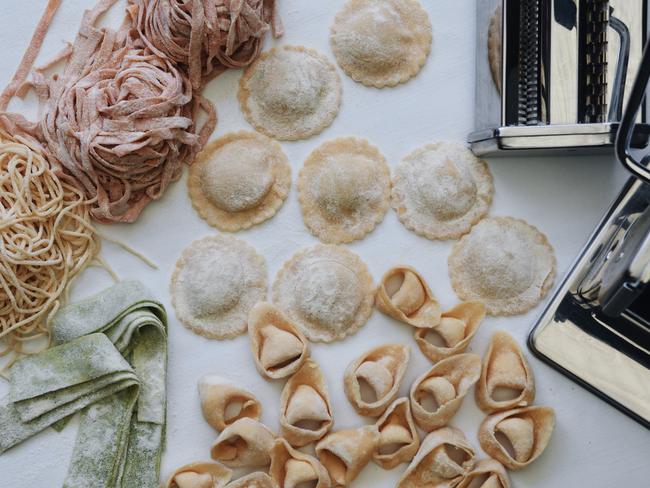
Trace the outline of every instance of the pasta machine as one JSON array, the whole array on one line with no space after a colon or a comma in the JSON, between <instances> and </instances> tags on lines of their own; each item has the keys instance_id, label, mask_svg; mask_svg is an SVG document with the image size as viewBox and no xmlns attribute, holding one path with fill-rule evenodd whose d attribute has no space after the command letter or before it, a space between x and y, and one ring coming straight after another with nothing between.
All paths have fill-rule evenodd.
<instances>
[{"instance_id":1,"label":"pasta machine","mask_svg":"<svg viewBox=\"0 0 650 488\"><path fill-rule=\"evenodd\" d=\"M595 153L604 150L611 151L624 104L629 96L628 89L637 74L647 34L647 0L479 0L477 4L477 36L475 129L467 138L476 155L567 154ZM644 108L639 114L632 144L638 146L645 144L650 134L650 125L646 125L646 112Z\"/></svg>"},{"instance_id":2,"label":"pasta machine","mask_svg":"<svg viewBox=\"0 0 650 488\"><path fill-rule=\"evenodd\" d=\"M632 143L639 130L645 131L638 118L643 107L650 74L650 42L643 53L636 80L631 88L626 109L622 116L615 141L615 150L618 159L633 175L600 223L552 298L529 336L529 346L535 354L580 384L603 398L645 426L650 429L650 284L650 151L634 148Z\"/></svg>"}]
</instances>

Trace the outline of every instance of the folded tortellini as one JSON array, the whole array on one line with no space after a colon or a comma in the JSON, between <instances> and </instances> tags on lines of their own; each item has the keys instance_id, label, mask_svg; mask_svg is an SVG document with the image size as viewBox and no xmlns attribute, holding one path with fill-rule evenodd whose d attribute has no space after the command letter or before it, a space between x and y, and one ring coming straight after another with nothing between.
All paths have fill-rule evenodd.
<instances>
[{"instance_id":1,"label":"folded tortellini","mask_svg":"<svg viewBox=\"0 0 650 488\"><path fill-rule=\"evenodd\" d=\"M473 469L459 484L457 488L510 488L510 482L505 467L496 460L488 458L478 461Z\"/></svg>"},{"instance_id":2,"label":"folded tortellini","mask_svg":"<svg viewBox=\"0 0 650 488\"><path fill-rule=\"evenodd\" d=\"M481 362L480 357L474 354L460 354L442 360L436 364L427 372L415 381L411 387L410 396L411 407L415 421L419 427L428 432L435 430L447 424L459 409L466 394L479 378L481 369Z\"/></svg>"},{"instance_id":3,"label":"folded tortellini","mask_svg":"<svg viewBox=\"0 0 650 488\"><path fill-rule=\"evenodd\" d=\"M316 455L328 471L333 486L347 486L353 481L370 461L380 442L380 435L375 425L368 425L354 429L344 429L330 433L316 445Z\"/></svg>"},{"instance_id":4,"label":"folded tortellini","mask_svg":"<svg viewBox=\"0 0 650 488\"><path fill-rule=\"evenodd\" d=\"M211 449L211 458L230 467L259 467L268 465L270 461L270 450L274 444L275 436L266 426L258 421L247 418L242 418L230 425L219 435Z\"/></svg>"},{"instance_id":5,"label":"folded tortellini","mask_svg":"<svg viewBox=\"0 0 650 488\"><path fill-rule=\"evenodd\" d=\"M215 375L205 375L199 382L198 386L203 416L208 423L218 431L223 431L227 426L244 417L259 420L262 408L260 403L250 391L236 385L228 379ZM233 406L237 407L235 415L227 415Z\"/></svg>"},{"instance_id":6,"label":"folded tortellini","mask_svg":"<svg viewBox=\"0 0 650 488\"><path fill-rule=\"evenodd\" d=\"M231 482L224 488L279 488L273 479L267 474L263 472L255 472ZM218 484L216 488L221 488Z\"/></svg>"},{"instance_id":7,"label":"folded tortellini","mask_svg":"<svg viewBox=\"0 0 650 488\"><path fill-rule=\"evenodd\" d=\"M270 475L279 488L296 488L307 485L317 488L329 488L331 485L330 477L325 467L314 457L292 448L290 444L284 439L277 439L271 451L271 466L269 471Z\"/></svg>"},{"instance_id":8,"label":"folded tortellini","mask_svg":"<svg viewBox=\"0 0 650 488\"><path fill-rule=\"evenodd\" d=\"M507 333L503 331L497 331L493 336L484 360L481 376L475 388L476 403L485 413L491 413L531 405L535 396L535 387L533 374L531 369L516 341Z\"/></svg>"},{"instance_id":9,"label":"folded tortellini","mask_svg":"<svg viewBox=\"0 0 650 488\"><path fill-rule=\"evenodd\" d=\"M380 435L379 444L373 456L373 460L384 469L392 469L402 463L408 462L415 456L420 444L420 439L412 415L408 398L404 397L393 402L375 424Z\"/></svg>"},{"instance_id":10,"label":"folded tortellini","mask_svg":"<svg viewBox=\"0 0 650 488\"><path fill-rule=\"evenodd\" d=\"M414 458L398 483L397 488L451 488L456 487L471 470L475 461L475 454L474 450L461 431L452 427L445 427L432 432L427 435Z\"/></svg>"},{"instance_id":11,"label":"folded tortellini","mask_svg":"<svg viewBox=\"0 0 650 488\"><path fill-rule=\"evenodd\" d=\"M207 488L224 487L232 477L232 471L221 464L209 462L195 462L181 467L172 474L165 485L165 488Z\"/></svg>"},{"instance_id":12,"label":"folded tortellini","mask_svg":"<svg viewBox=\"0 0 650 488\"><path fill-rule=\"evenodd\" d=\"M407 266L397 266L387 271L382 278L376 293L376 305L379 310L395 319L418 328L430 328L435 326L440 322L441 316L440 306L427 284L414 268Z\"/></svg>"},{"instance_id":13,"label":"folded tortellini","mask_svg":"<svg viewBox=\"0 0 650 488\"><path fill-rule=\"evenodd\" d=\"M555 424L555 416L553 408L541 406L531 406L498 413L488 416L481 424L478 435L481 446L486 453L500 462L509 469L516 470L523 468L531 463L540 456L548 444Z\"/></svg>"},{"instance_id":14,"label":"folded tortellini","mask_svg":"<svg viewBox=\"0 0 650 488\"><path fill-rule=\"evenodd\" d=\"M481 324L486 314L485 306L481 302L471 301L460 303L450 310L442 314L440 321L437 325L429 329L417 328L414 333L415 340L422 353L432 361L436 362L447 357L464 352Z\"/></svg>"},{"instance_id":15,"label":"folded tortellini","mask_svg":"<svg viewBox=\"0 0 650 488\"><path fill-rule=\"evenodd\" d=\"M395 344L386 344L377 347L367 352L348 365L344 377L344 388L348 399L359 414L365 416L380 416L395 399L407 368L410 357L410 350L407 345ZM363 383L369 387L369 392L363 392Z\"/></svg>"},{"instance_id":16,"label":"folded tortellini","mask_svg":"<svg viewBox=\"0 0 650 488\"><path fill-rule=\"evenodd\" d=\"M273 305L267 302L258 302L249 313L248 324L248 331L255 365L261 375L269 379L278 379L287 377L296 372L309 356L309 345L306 338L293 322L289 319Z\"/></svg>"},{"instance_id":17,"label":"folded tortellini","mask_svg":"<svg viewBox=\"0 0 650 488\"><path fill-rule=\"evenodd\" d=\"M301 367L286 383L281 396L280 423L282 436L293 446L301 447L322 438L330 429L333 423L332 410L325 378L319 366L309 358Z\"/></svg>"}]
</instances>

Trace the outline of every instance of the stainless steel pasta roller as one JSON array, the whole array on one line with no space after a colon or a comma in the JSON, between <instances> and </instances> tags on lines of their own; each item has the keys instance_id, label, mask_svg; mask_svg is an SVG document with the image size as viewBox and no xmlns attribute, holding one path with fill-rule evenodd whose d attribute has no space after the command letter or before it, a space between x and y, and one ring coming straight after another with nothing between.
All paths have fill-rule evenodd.
<instances>
[{"instance_id":1,"label":"stainless steel pasta roller","mask_svg":"<svg viewBox=\"0 0 650 488\"><path fill-rule=\"evenodd\" d=\"M629 95L627 89L636 75L647 35L647 0L482 0L477 3L477 40L475 129L467 138L476 155L592 153L612 149L623 106ZM642 146L650 136L650 125L646 125L646 112L641 110L633 144Z\"/></svg>"},{"instance_id":2,"label":"stainless steel pasta roller","mask_svg":"<svg viewBox=\"0 0 650 488\"><path fill-rule=\"evenodd\" d=\"M618 159L633 174L583 249L529 335L529 346L539 357L650 429L650 168L650 152L634 149L631 144L638 129L645 130L637 121L644 104L647 86L650 79L650 48L646 46L636 79L629 95L629 101L621 120L615 146Z\"/></svg>"}]
</instances>

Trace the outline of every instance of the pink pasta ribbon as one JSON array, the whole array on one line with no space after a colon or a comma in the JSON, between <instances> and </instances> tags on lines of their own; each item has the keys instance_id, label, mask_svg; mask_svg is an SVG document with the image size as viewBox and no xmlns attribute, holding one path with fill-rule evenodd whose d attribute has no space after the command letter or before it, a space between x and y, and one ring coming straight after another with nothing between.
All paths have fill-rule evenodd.
<instances>
[{"instance_id":1,"label":"pink pasta ribbon","mask_svg":"<svg viewBox=\"0 0 650 488\"><path fill-rule=\"evenodd\" d=\"M240 68L248 65L258 57L265 33L271 29L275 37L279 37L283 31L281 23L275 13L275 0L138 0L141 5L137 23L139 32L149 45L187 68L192 85L196 88L229 68Z\"/></svg>"},{"instance_id":2,"label":"pink pasta ribbon","mask_svg":"<svg viewBox=\"0 0 650 488\"><path fill-rule=\"evenodd\" d=\"M137 5L128 6L129 15L120 31L96 28L95 24L99 16L113 4L115 0L103 0L92 10L86 12L62 75L46 77L37 71L34 77L34 85L43 102L40 130L56 173L75 182L92 203L91 215L100 222L134 222L148 202L160 197L170 183L180 177L184 163L190 164L216 126L216 111L212 105L193 91L186 73L165 56L151 49L131 26L138 13ZM197 122L199 109L207 111L207 121L199 128Z\"/></svg>"}]
</instances>

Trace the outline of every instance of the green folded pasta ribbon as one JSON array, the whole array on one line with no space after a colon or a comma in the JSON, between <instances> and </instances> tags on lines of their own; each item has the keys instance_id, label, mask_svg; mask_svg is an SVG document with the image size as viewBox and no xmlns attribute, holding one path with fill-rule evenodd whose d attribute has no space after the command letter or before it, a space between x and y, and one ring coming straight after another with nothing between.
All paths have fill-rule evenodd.
<instances>
[{"instance_id":1,"label":"green folded pasta ribbon","mask_svg":"<svg viewBox=\"0 0 650 488\"><path fill-rule=\"evenodd\" d=\"M142 384L138 402L138 420L163 424L165 419L166 341L166 313L164 308L140 282L126 281L117 284L101 293L82 301L71 304L63 308L54 316L51 327L52 339L55 344L63 344L92 333L103 332L114 343L116 348L129 360Z\"/></svg>"},{"instance_id":2,"label":"green folded pasta ribbon","mask_svg":"<svg viewBox=\"0 0 650 488\"><path fill-rule=\"evenodd\" d=\"M127 389L138 390L140 382L133 369L104 334L91 334L75 341L53 348L34 356L28 356L16 362L11 370L11 382L9 394L0 401L0 453L23 441L58 421L102 399Z\"/></svg>"},{"instance_id":3,"label":"green folded pasta ribbon","mask_svg":"<svg viewBox=\"0 0 650 488\"><path fill-rule=\"evenodd\" d=\"M55 316L52 323L52 335L55 346L40 354L23 358L11 368L11 385L9 395L0 401L0 453L50 426L61 428L74 413L81 411L81 421L72 459L64 485L68 488L87 487L106 487L145 488L158 486L160 463L163 448L166 407L166 314L162 305L138 282L121 282L97 295L62 308Z\"/></svg>"}]
</instances>

